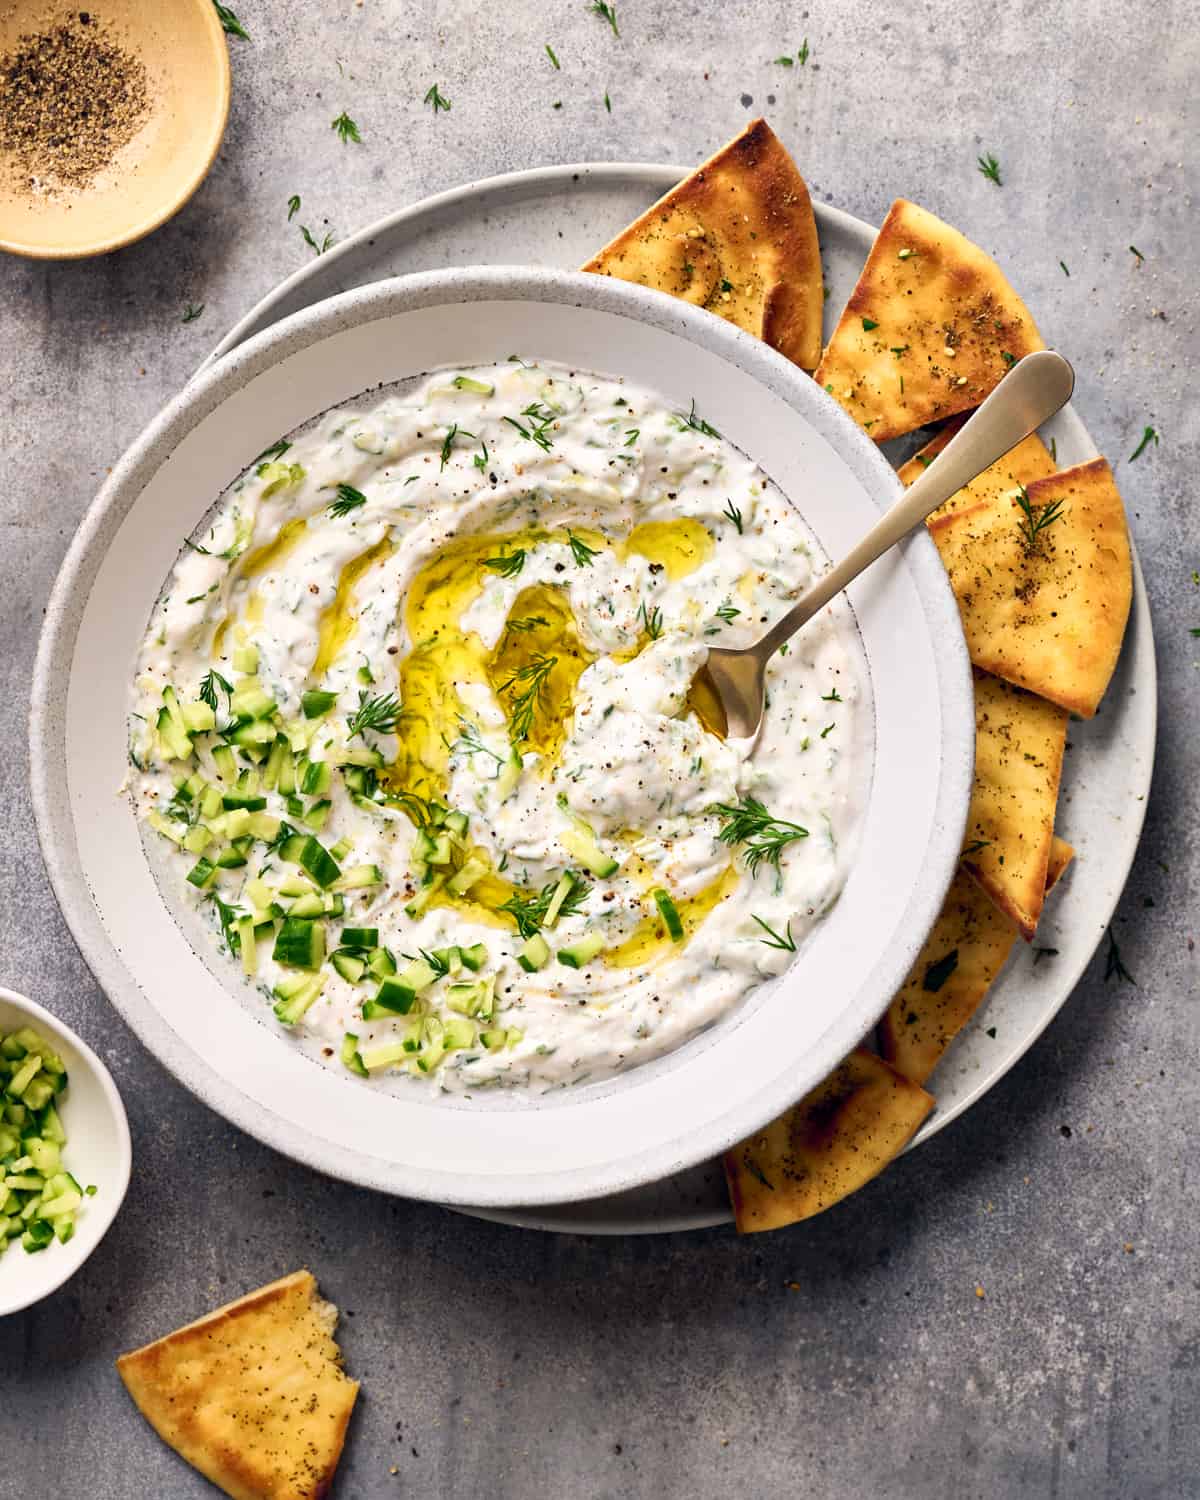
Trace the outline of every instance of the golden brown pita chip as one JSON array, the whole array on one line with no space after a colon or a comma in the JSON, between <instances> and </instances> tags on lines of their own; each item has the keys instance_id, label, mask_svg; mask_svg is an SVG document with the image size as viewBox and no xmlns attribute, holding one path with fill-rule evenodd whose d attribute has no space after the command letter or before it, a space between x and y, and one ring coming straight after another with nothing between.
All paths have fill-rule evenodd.
<instances>
[{"instance_id":1,"label":"golden brown pita chip","mask_svg":"<svg viewBox=\"0 0 1200 1500\"><path fill-rule=\"evenodd\" d=\"M923 1085L950 1043L975 1012L1009 955L1017 936L1016 929L975 881L960 869L951 884L944 906L911 972L880 1023L879 1038L882 1054L903 1076Z\"/></svg>"},{"instance_id":2,"label":"golden brown pita chip","mask_svg":"<svg viewBox=\"0 0 1200 1500\"><path fill-rule=\"evenodd\" d=\"M850 1054L824 1081L779 1118L725 1154L724 1165L737 1227L741 1234L776 1228L813 1216L856 1191L896 1157L935 1105L932 1097L873 1053L861 1048Z\"/></svg>"},{"instance_id":3,"label":"golden brown pita chip","mask_svg":"<svg viewBox=\"0 0 1200 1500\"><path fill-rule=\"evenodd\" d=\"M814 376L879 443L979 405L1018 359L1045 346L1031 316L993 260L958 231L916 205L901 199L894 202Z\"/></svg>"},{"instance_id":4,"label":"golden brown pita chip","mask_svg":"<svg viewBox=\"0 0 1200 1500\"><path fill-rule=\"evenodd\" d=\"M932 519L1015 490L1056 472L1055 465L1048 450L1035 432L1025 439L1000 460L988 468L931 514ZM929 443L896 471L905 487L912 484L963 425L964 419L952 419Z\"/></svg>"},{"instance_id":5,"label":"golden brown pita chip","mask_svg":"<svg viewBox=\"0 0 1200 1500\"><path fill-rule=\"evenodd\" d=\"M908 977L879 1024L879 1044L883 1057L909 1080L924 1085L948 1047L977 1010L1009 956L1018 935L1015 928L974 880L960 869L953 880L938 919ZM1046 892L1047 896L1074 856L1073 847L1055 835L1048 864Z\"/></svg>"},{"instance_id":6,"label":"golden brown pita chip","mask_svg":"<svg viewBox=\"0 0 1200 1500\"><path fill-rule=\"evenodd\" d=\"M251 1293L116 1361L119 1374L141 1412L169 1445L234 1500L318 1500L327 1493L339 1460L359 1384L345 1375L333 1333L337 1309L318 1298L315 1278L302 1270Z\"/></svg>"},{"instance_id":7,"label":"golden brown pita chip","mask_svg":"<svg viewBox=\"0 0 1200 1500\"><path fill-rule=\"evenodd\" d=\"M1044 898L1068 719L1066 711L1043 699L978 670L974 672L976 723L975 774L965 836L963 865L1028 941L1034 936Z\"/></svg>"},{"instance_id":8,"label":"golden brown pita chip","mask_svg":"<svg viewBox=\"0 0 1200 1500\"><path fill-rule=\"evenodd\" d=\"M583 270L632 281L707 308L761 339L809 371L820 358L824 292L816 227L807 187L786 150L765 122L759 118L653 206L583 266Z\"/></svg>"},{"instance_id":9,"label":"golden brown pita chip","mask_svg":"<svg viewBox=\"0 0 1200 1500\"><path fill-rule=\"evenodd\" d=\"M1002 495L936 519L929 526L957 597L971 659L978 666L1086 717L1093 716L1115 669L1132 597L1131 553L1123 506L1106 460L1097 459L1027 485L1026 494ZM1021 506L1027 502L1033 521Z\"/></svg>"},{"instance_id":10,"label":"golden brown pita chip","mask_svg":"<svg viewBox=\"0 0 1200 1500\"><path fill-rule=\"evenodd\" d=\"M1045 894L1048 896L1058 883L1075 856L1075 849L1067 842L1055 834L1052 843L1048 861Z\"/></svg>"}]
</instances>

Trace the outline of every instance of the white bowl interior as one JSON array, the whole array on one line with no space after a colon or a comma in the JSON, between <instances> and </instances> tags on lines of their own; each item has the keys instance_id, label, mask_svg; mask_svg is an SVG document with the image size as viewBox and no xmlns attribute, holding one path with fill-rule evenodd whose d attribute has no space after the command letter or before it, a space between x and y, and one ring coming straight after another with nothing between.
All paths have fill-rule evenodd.
<instances>
[{"instance_id":1,"label":"white bowl interior","mask_svg":"<svg viewBox=\"0 0 1200 1500\"><path fill-rule=\"evenodd\" d=\"M44 1250L30 1255L15 1241L0 1257L0 1316L19 1311L54 1291L74 1274L97 1246L114 1219L128 1186L131 1166L131 1142L124 1108L107 1069L91 1049L42 1007L9 990L0 988L0 1032L6 1033L26 1024L45 1035L62 1057L67 1067L68 1086L57 1102L68 1138L63 1163L83 1186L95 1183L98 1193L85 1199L77 1217L75 1235L65 1244L53 1243Z\"/></svg>"},{"instance_id":2,"label":"white bowl interior","mask_svg":"<svg viewBox=\"0 0 1200 1500\"><path fill-rule=\"evenodd\" d=\"M81 947L111 996L157 1054L214 1107L272 1144L339 1176L412 1195L475 1205L552 1202L610 1192L712 1155L772 1117L813 1084L870 1028L909 966L935 916L955 864L969 793L974 728L969 675L955 604L929 539L918 535L879 563L850 593L869 665L876 717L876 762L857 861L842 897L785 976L704 1038L612 1083L526 1103L446 1108L412 1090L394 1095L317 1067L288 1045L268 1016L249 1015L189 944L159 893L125 798L111 794L124 777L126 683L151 605L184 537L231 479L277 436L372 387L445 366L503 360L513 351L601 373L619 373L687 410L692 399L723 434L760 463L799 508L830 556L842 555L895 496L897 480L866 438L801 372L729 325L638 288L574 274L493 270L418 276L349 293L267 331L189 388L125 457L81 531L57 586L35 688L34 794L51 874ZM49 796L53 765L60 780L65 755L67 801Z\"/></svg>"}]
</instances>

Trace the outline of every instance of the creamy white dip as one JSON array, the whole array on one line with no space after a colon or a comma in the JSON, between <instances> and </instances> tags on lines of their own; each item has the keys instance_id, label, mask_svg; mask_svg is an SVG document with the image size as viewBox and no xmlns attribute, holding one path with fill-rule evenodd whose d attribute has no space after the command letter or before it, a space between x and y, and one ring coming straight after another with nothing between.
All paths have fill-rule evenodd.
<instances>
[{"instance_id":1,"label":"creamy white dip","mask_svg":"<svg viewBox=\"0 0 1200 1500\"><path fill-rule=\"evenodd\" d=\"M706 730L687 699L708 647L753 642L828 565L809 530L766 476L703 421L623 382L515 361L493 368L442 372L368 405L330 412L239 477L177 562L155 610L137 663L131 709L132 798L180 889L247 974L265 1019L328 1063L465 1092L493 1084L538 1090L605 1077L675 1048L729 1012L766 978L779 973L842 889L870 774L854 622L843 601L823 612L770 664L766 724L753 753ZM333 963L343 929L374 929L403 978L413 957L484 945L482 966L426 982L407 1014L368 1015L388 956L357 976L354 948ZM344 910L315 916L314 967L295 968L296 920L280 952L281 920L294 901ZM557 922L538 928L537 894L576 874ZM339 878L322 865L315 880L294 859L301 835L332 851ZM487 993L467 1014L450 1005L456 982ZM459 895L450 888L466 863L483 877ZM223 751L240 718L255 740ZM198 728L206 701L216 703L214 730ZM443 836L438 865L421 858ZM381 1065L391 1042L409 1049Z\"/></svg>"}]
</instances>

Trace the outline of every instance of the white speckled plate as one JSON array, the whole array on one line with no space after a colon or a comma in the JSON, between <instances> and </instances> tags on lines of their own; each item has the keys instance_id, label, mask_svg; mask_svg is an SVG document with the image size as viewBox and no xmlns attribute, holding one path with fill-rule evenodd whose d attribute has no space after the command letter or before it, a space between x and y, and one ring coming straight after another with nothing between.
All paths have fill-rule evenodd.
<instances>
[{"instance_id":1,"label":"white speckled plate","mask_svg":"<svg viewBox=\"0 0 1200 1500\"><path fill-rule=\"evenodd\" d=\"M1059 950L1035 968L1031 951L1020 946L980 1011L959 1039L930 1082L939 1105L912 1145L920 1145L975 1103L1022 1057L1067 1000L1102 936L1127 877L1139 838L1152 769L1156 726L1155 655L1146 593L1136 556L1134 604L1122 660L1100 714L1093 722L1072 724L1058 828L1079 853L1044 916L1037 944ZM676 166L592 162L507 174L443 192L379 220L281 283L242 318L209 356L206 366L282 315L346 288L389 276L446 265L518 260L524 263L576 267L685 173ZM557 1231L619 1234L664 1232L709 1226L731 1220L720 1162L710 1162L621 1194L525 1212L510 1210L485 1215L511 1223ZM845 213L819 204L816 208L828 289L826 335L849 294L874 237L873 227ZM1046 428L1063 466L1095 457L1097 451L1074 407L1068 407Z\"/></svg>"},{"instance_id":2,"label":"white speckled plate","mask_svg":"<svg viewBox=\"0 0 1200 1500\"><path fill-rule=\"evenodd\" d=\"M934 921L956 865L970 792L975 726L969 667L954 599L931 539L918 530L847 590L869 675L875 749L855 859L842 894L783 974L685 1046L616 1078L524 1099L503 1091L454 1097L383 1078L366 1083L312 1060L273 1019L270 1007L156 880L121 782L127 765L126 688L147 621L181 545L229 482L276 438L362 393L436 369L502 362L512 349L578 369L620 374L682 411L693 400L729 441L754 458L797 505L828 555L843 556L898 495L898 481L871 441L810 378L763 343L701 310L609 278L527 267L469 267L375 282L287 316L205 371L153 421L116 466L78 530L51 596L35 671L31 733L32 796L49 877L82 952L116 1006L161 1060L206 1103L276 1149L347 1181L433 1201L498 1208L575 1201L641 1185L695 1165L757 1128L817 1082L878 1019Z\"/></svg>"}]
</instances>

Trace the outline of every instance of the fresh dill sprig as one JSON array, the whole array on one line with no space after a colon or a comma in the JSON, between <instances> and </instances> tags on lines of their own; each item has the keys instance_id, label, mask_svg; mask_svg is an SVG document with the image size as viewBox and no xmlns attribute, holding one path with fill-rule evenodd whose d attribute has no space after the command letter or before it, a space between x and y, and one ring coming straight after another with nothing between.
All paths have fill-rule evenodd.
<instances>
[{"instance_id":1,"label":"fresh dill sprig","mask_svg":"<svg viewBox=\"0 0 1200 1500\"><path fill-rule=\"evenodd\" d=\"M644 602L639 607L638 614L643 623L647 636L652 640L656 640L661 637L663 626L663 618L661 608L655 607L648 611Z\"/></svg>"},{"instance_id":2,"label":"fresh dill sprig","mask_svg":"<svg viewBox=\"0 0 1200 1500\"><path fill-rule=\"evenodd\" d=\"M717 618L721 619L726 624L731 624L742 612L737 608L733 606L731 602L726 602L719 608L715 612Z\"/></svg>"},{"instance_id":3,"label":"fresh dill sprig","mask_svg":"<svg viewBox=\"0 0 1200 1500\"><path fill-rule=\"evenodd\" d=\"M752 913L752 918L769 936L757 939L766 946L788 952L796 953L796 944L790 932L790 919L786 922L784 935L778 934L769 924L756 914Z\"/></svg>"},{"instance_id":4,"label":"fresh dill sprig","mask_svg":"<svg viewBox=\"0 0 1200 1500\"><path fill-rule=\"evenodd\" d=\"M1142 437L1135 450L1130 456L1130 461L1136 460L1152 441L1157 447L1159 440L1159 434L1152 426L1146 425Z\"/></svg>"},{"instance_id":5,"label":"fresh dill sprig","mask_svg":"<svg viewBox=\"0 0 1200 1500\"><path fill-rule=\"evenodd\" d=\"M261 453L254 461L255 466L264 462L278 460L291 448L291 442L282 438Z\"/></svg>"},{"instance_id":6,"label":"fresh dill sprig","mask_svg":"<svg viewBox=\"0 0 1200 1500\"><path fill-rule=\"evenodd\" d=\"M357 123L344 111L331 122L331 127L338 135L340 140L344 143L350 142L361 143L361 136Z\"/></svg>"},{"instance_id":7,"label":"fresh dill sprig","mask_svg":"<svg viewBox=\"0 0 1200 1500\"><path fill-rule=\"evenodd\" d=\"M554 419L554 413L542 403L534 402L522 410L521 415L529 419L528 427L513 417L504 416L502 420L513 426L521 436L534 443L545 451L549 451L553 440L548 430Z\"/></svg>"},{"instance_id":8,"label":"fresh dill sprig","mask_svg":"<svg viewBox=\"0 0 1200 1500\"><path fill-rule=\"evenodd\" d=\"M827 695L821 695L821 701L838 702L844 701L835 686Z\"/></svg>"},{"instance_id":9,"label":"fresh dill sprig","mask_svg":"<svg viewBox=\"0 0 1200 1500\"><path fill-rule=\"evenodd\" d=\"M478 726L469 720L459 717L460 736L451 748L456 751L461 750L470 755L483 754L494 760L498 766L503 766L506 758L495 751L482 741Z\"/></svg>"},{"instance_id":10,"label":"fresh dill sprig","mask_svg":"<svg viewBox=\"0 0 1200 1500\"><path fill-rule=\"evenodd\" d=\"M225 33L247 41L251 40L250 36L232 9L214 0L215 9L219 20Z\"/></svg>"},{"instance_id":11,"label":"fresh dill sprig","mask_svg":"<svg viewBox=\"0 0 1200 1500\"><path fill-rule=\"evenodd\" d=\"M606 0L594 0L591 9L593 14L607 22L610 26L615 37L620 35L617 20L615 6L606 2Z\"/></svg>"},{"instance_id":12,"label":"fresh dill sprig","mask_svg":"<svg viewBox=\"0 0 1200 1500\"><path fill-rule=\"evenodd\" d=\"M711 437L720 438L720 433L697 413L695 399L692 399L690 411L686 416L680 415L680 420L687 427Z\"/></svg>"},{"instance_id":13,"label":"fresh dill sprig","mask_svg":"<svg viewBox=\"0 0 1200 1500\"><path fill-rule=\"evenodd\" d=\"M199 699L216 713L218 702L217 692L218 687L226 694L227 698L231 697L233 689L231 684L218 672L211 668L200 684L199 693Z\"/></svg>"},{"instance_id":14,"label":"fresh dill sprig","mask_svg":"<svg viewBox=\"0 0 1200 1500\"><path fill-rule=\"evenodd\" d=\"M366 505L367 497L360 491L347 483L338 483L336 489L338 498L328 507L329 514L335 517L343 517L356 509Z\"/></svg>"},{"instance_id":15,"label":"fresh dill sprig","mask_svg":"<svg viewBox=\"0 0 1200 1500\"><path fill-rule=\"evenodd\" d=\"M327 232L319 244L307 226L299 225L300 231L305 242L318 256L324 254L334 242L334 236L332 231Z\"/></svg>"},{"instance_id":16,"label":"fresh dill sprig","mask_svg":"<svg viewBox=\"0 0 1200 1500\"><path fill-rule=\"evenodd\" d=\"M1022 512L1022 518L1018 524L1027 546L1031 548L1036 545L1039 534L1051 525L1064 517L1065 513L1062 501L1056 500L1038 509L1031 504L1025 486L1018 483L1017 505Z\"/></svg>"},{"instance_id":17,"label":"fresh dill sprig","mask_svg":"<svg viewBox=\"0 0 1200 1500\"><path fill-rule=\"evenodd\" d=\"M799 65L804 66L806 65L810 55L810 46L806 36L797 54L796 60Z\"/></svg>"},{"instance_id":18,"label":"fresh dill sprig","mask_svg":"<svg viewBox=\"0 0 1200 1500\"><path fill-rule=\"evenodd\" d=\"M497 909L512 916L522 937L528 938L534 936L542 926L560 881L554 879L537 891L517 891ZM558 914L560 918L579 914L591 888L587 881L573 871L567 871L573 885L559 907Z\"/></svg>"},{"instance_id":19,"label":"fresh dill sprig","mask_svg":"<svg viewBox=\"0 0 1200 1500\"><path fill-rule=\"evenodd\" d=\"M435 82L429 89L424 97L423 102L431 104L435 117L441 111L449 111L452 107L451 102L441 94L438 84Z\"/></svg>"},{"instance_id":20,"label":"fresh dill sprig","mask_svg":"<svg viewBox=\"0 0 1200 1500\"><path fill-rule=\"evenodd\" d=\"M1115 977L1136 987L1136 981L1124 965L1113 931L1110 926L1108 933L1109 945L1107 950L1104 977L1105 983Z\"/></svg>"},{"instance_id":21,"label":"fresh dill sprig","mask_svg":"<svg viewBox=\"0 0 1200 1500\"><path fill-rule=\"evenodd\" d=\"M531 616L508 620L505 627L506 631L516 633L528 633L539 627L548 627L550 621L540 616Z\"/></svg>"},{"instance_id":22,"label":"fresh dill sprig","mask_svg":"<svg viewBox=\"0 0 1200 1500\"><path fill-rule=\"evenodd\" d=\"M289 197L287 205L288 209L287 219L289 223L301 206L301 199L299 194L294 194Z\"/></svg>"},{"instance_id":23,"label":"fresh dill sprig","mask_svg":"<svg viewBox=\"0 0 1200 1500\"><path fill-rule=\"evenodd\" d=\"M761 802L750 796L743 796L736 806L716 804L710 810L725 822L717 837L729 846L745 844L744 856L747 867L753 876L764 859L778 870L783 849L791 842L809 836L807 829L797 824L774 817Z\"/></svg>"},{"instance_id":24,"label":"fresh dill sprig","mask_svg":"<svg viewBox=\"0 0 1200 1500\"><path fill-rule=\"evenodd\" d=\"M977 158L978 170L989 180L998 186L1003 186L1000 170L1000 164L994 154L988 153Z\"/></svg>"},{"instance_id":25,"label":"fresh dill sprig","mask_svg":"<svg viewBox=\"0 0 1200 1500\"><path fill-rule=\"evenodd\" d=\"M599 550L590 547L578 537L568 527L567 534L568 542L576 565L591 567L592 559L598 554Z\"/></svg>"},{"instance_id":26,"label":"fresh dill sprig","mask_svg":"<svg viewBox=\"0 0 1200 1500\"><path fill-rule=\"evenodd\" d=\"M351 738L361 735L368 730L389 734L394 731L401 714L400 706L394 692L371 698L365 690L359 690L359 707L346 723Z\"/></svg>"},{"instance_id":27,"label":"fresh dill sprig","mask_svg":"<svg viewBox=\"0 0 1200 1500\"><path fill-rule=\"evenodd\" d=\"M557 56L552 46L548 42L545 45L545 51L555 70L561 70L561 65Z\"/></svg>"},{"instance_id":28,"label":"fresh dill sprig","mask_svg":"<svg viewBox=\"0 0 1200 1500\"><path fill-rule=\"evenodd\" d=\"M511 703L510 730L513 740L519 742L527 739L532 727L534 714L550 673L557 664L558 657L549 657L539 653L523 666L517 669L497 690L502 693L514 690Z\"/></svg>"},{"instance_id":29,"label":"fresh dill sprig","mask_svg":"<svg viewBox=\"0 0 1200 1500\"><path fill-rule=\"evenodd\" d=\"M525 563L526 553L524 549L516 549L511 553L493 557L484 560L484 566L498 573L505 578L511 578L520 573Z\"/></svg>"},{"instance_id":30,"label":"fresh dill sprig","mask_svg":"<svg viewBox=\"0 0 1200 1500\"><path fill-rule=\"evenodd\" d=\"M208 896L214 903L217 909L223 938L230 953L236 956L240 951L240 939L236 926L241 915L235 907L224 902L214 891Z\"/></svg>"},{"instance_id":31,"label":"fresh dill sprig","mask_svg":"<svg viewBox=\"0 0 1200 1500\"><path fill-rule=\"evenodd\" d=\"M457 424L452 424L447 431L440 452L440 470L444 469L451 455L455 437L460 434L465 437L475 438L476 434L460 428Z\"/></svg>"},{"instance_id":32,"label":"fresh dill sprig","mask_svg":"<svg viewBox=\"0 0 1200 1500\"><path fill-rule=\"evenodd\" d=\"M636 442L640 435L640 429L634 428L632 429L627 429L625 435L625 443L621 446L631 446Z\"/></svg>"},{"instance_id":33,"label":"fresh dill sprig","mask_svg":"<svg viewBox=\"0 0 1200 1500\"><path fill-rule=\"evenodd\" d=\"M743 515L739 508L734 506L732 500L727 500L723 513L734 524L739 535L743 535Z\"/></svg>"},{"instance_id":34,"label":"fresh dill sprig","mask_svg":"<svg viewBox=\"0 0 1200 1500\"><path fill-rule=\"evenodd\" d=\"M195 304L189 303L186 304L181 321L185 324L195 320L199 318L203 312L205 307L205 303Z\"/></svg>"}]
</instances>

